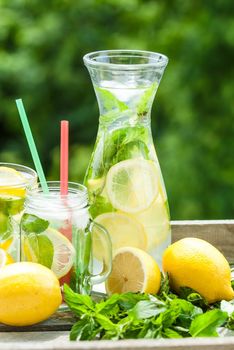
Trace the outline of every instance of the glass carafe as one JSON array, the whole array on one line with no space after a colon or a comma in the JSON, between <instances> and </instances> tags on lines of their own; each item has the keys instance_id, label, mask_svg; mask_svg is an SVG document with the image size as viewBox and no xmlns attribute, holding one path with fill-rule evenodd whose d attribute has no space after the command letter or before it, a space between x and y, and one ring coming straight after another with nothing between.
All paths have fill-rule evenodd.
<instances>
[{"instance_id":1,"label":"glass carafe","mask_svg":"<svg viewBox=\"0 0 234 350\"><path fill-rule=\"evenodd\" d=\"M170 243L171 235L168 200L162 176L151 133L151 109L154 98L168 60L166 56L157 53L134 50L113 50L90 53L84 56L84 62L90 74L98 102L100 113L98 133L94 149L85 177L85 185L88 187L91 207L90 212L95 221L104 226L109 232L112 240L113 254L118 249L125 246L132 246L144 250L153 256L160 266L163 252ZM102 246L100 239L95 244L97 266Z\"/></svg>"}]
</instances>

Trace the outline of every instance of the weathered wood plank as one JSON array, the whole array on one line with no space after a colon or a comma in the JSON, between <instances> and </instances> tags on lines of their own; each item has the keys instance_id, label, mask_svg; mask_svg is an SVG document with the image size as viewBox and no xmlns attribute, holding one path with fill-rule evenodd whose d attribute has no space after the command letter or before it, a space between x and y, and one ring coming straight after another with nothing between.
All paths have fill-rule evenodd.
<instances>
[{"instance_id":1,"label":"weathered wood plank","mask_svg":"<svg viewBox=\"0 0 234 350\"><path fill-rule=\"evenodd\" d=\"M9 337L9 333L5 333L1 334L0 350L5 350L76 350L118 350L172 350L234 350L234 337L226 338L196 338L178 339L142 340L107 341L75 342L71 342L67 340L67 334L63 334L62 332L46 332L42 333L12 333L12 337Z\"/></svg>"},{"instance_id":2,"label":"weathered wood plank","mask_svg":"<svg viewBox=\"0 0 234 350\"><path fill-rule=\"evenodd\" d=\"M179 239L187 237L195 237L207 240L209 242L219 249L225 256L229 262L234 263L234 220L220 220L216 221L172 221L172 238L173 242Z\"/></svg>"},{"instance_id":3,"label":"weathered wood plank","mask_svg":"<svg viewBox=\"0 0 234 350\"><path fill-rule=\"evenodd\" d=\"M76 321L71 313L72 312L56 312L55 314L51 316L48 320L45 321L31 326L17 327L9 326L2 324L0 324L0 332L26 332L41 331L41 332L46 331L69 331L74 323ZM1 339L2 334L0 333L0 341Z\"/></svg>"}]
</instances>

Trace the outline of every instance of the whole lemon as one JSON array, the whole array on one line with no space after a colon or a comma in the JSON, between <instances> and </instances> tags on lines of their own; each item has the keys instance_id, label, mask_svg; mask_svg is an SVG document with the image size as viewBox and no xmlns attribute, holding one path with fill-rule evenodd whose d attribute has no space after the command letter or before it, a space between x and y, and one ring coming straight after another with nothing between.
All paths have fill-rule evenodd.
<instances>
[{"instance_id":1,"label":"whole lemon","mask_svg":"<svg viewBox=\"0 0 234 350\"><path fill-rule=\"evenodd\" d=\"M193 238L184 238L170 245L165 251L163 257L163 270L169 274L170 283L173 289L177 292L179 292L180 287L189 287L195 290L199 293L206 299L209 304L223 299L230 300L234 298L234 292L231 286L231 272L229 264L221 252L209 243L201 239Z\"/></svg>"},{"instance_id":2,"label":"whole lemon","mask_svg":"<svg viewBox=\"0 0 234 350\"><path fill-rule=\"evenodd\" d=\"M28 262L21 262L7 265L0 270L0 322L8 325L21 326L31 325L42 321L46 319L54 313L62 302L62 297L58 280L52 271L45 267L39 264Z\"/></svg>"}]
</instances>

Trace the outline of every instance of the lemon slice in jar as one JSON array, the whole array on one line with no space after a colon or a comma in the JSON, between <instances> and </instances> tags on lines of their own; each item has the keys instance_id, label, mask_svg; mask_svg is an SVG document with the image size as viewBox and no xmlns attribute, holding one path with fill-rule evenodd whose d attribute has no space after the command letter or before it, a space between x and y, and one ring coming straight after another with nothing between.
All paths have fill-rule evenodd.
<instances>
[{"instance_id":1,"label":"lemon slice in jar","mask_svg":"<svg viewBox=\"0 0 234 350\"><path fill-rule=\"evenodd\" d=\"M72 244L67 237L66 237L58 231L50 227L46 229L46 230L39 234L31 233L24 239L23 245L24 255L27 260L45 265L53 271L57 277L59 279L66 275L71 269L73 265L75 257L75 250Z\"/></svg>"},{"instance_id":2,"label":"lemon slice in jar","mask_svg":"<svg viewBox=\"0 0 234 350\"><path fill-rule=\"evenodd\" d=\"M21 173L16 170L12 168L1 166L0 167L0 197L2 194L6 196L23 197L25 194L25 189L24 187L27 180Z\"/></svg>"}]
</instances>

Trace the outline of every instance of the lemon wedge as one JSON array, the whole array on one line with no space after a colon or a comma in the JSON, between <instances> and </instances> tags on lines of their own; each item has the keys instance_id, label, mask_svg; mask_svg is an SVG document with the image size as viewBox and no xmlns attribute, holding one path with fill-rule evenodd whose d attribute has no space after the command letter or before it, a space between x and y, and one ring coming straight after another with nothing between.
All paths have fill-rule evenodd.
<instances>
[{"instance_id":1,"label":"lemon wedge","mask_svg":"<svg viewBox=\"0 0 234 350\"><path fill-rule=\"evenodd\" d=\"M132 247L124 247L117 250L113 258L112 267L112 271L106 282L106 290L108 294L131 292L151 293L154 294L158 292L160 287L161 277L160 269L154 259L147 253L140 249Z\"/></svg>"},{"instance_id":2,"label":"lemon wedge","mask_svg":"<svg viewBox=\"0 0 234 350\"><path fill-rule=\"evenodd\" d=\"M157 170L156 165L151 161L140 159L131 159L122 161L112 166L107 174L106 185L107 194L113 207L127 213L134 213L142 211L148 208L154 201L158 195L159 192Z\"/></svg>"}]
</instances>

